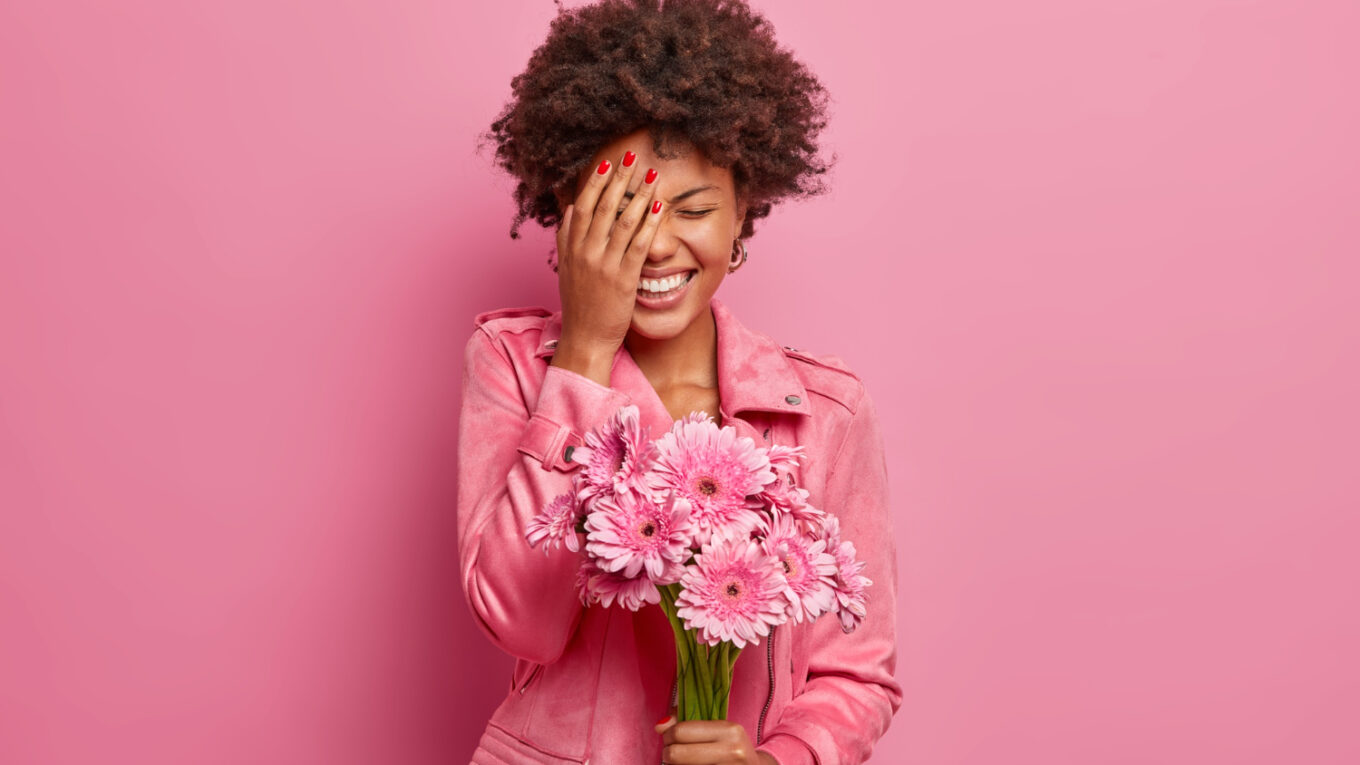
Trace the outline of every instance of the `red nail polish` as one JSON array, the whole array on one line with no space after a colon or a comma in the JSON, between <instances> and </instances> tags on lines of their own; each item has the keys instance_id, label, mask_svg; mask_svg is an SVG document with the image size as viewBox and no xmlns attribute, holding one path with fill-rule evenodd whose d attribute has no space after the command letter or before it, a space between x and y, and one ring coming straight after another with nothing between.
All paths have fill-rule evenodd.
<instances>
[{"instance_id":1,"label":"red nail polish","mask_svg":"<svg viewBox=\"0 0 1360 765\"><path fill-rule=\"evenodd\" d=\"M656 179L658 175L656 169L649 169L644 179L645 183L649 184L653 183Z\"/></svg>"},{"instance_id":2,"label":"red nail polish","mask_svg":"<svg viewBox=\"0 0 1360 765\"><path fill-rule=\"evenodd\" d=\"M607 173L610 167L610 164L608 160L603 160L600 164L597 170L597 174L603 175L603 174Z\"/></svg>"},{"instance_id":3,"label":"red nail polish","mask_svg":"<svg viewBox=\"0 0 1360 765\"><path fill-rule=\"evenodd\" d=\"M624 167L631 167L635 160L636 156L634 152L627 151L623 159L622 163Z\"/></svg>"},{"instance_id":4,"label":"red nail polish","mask_svg":"<svg viewBox=\"0 0 1360 765\"><path fill-rule=\"evenodd\" d=\"M662 206L662 203L659 199L653 202L651 212L654 214L658 214Z\"/></svg>"},{"instance_id":5,"label":"red nail polish","mask_svg":"<svg viewBox=\"0 0 1360 765\"><path fill-rule=\"evenodd\" d=\"M671 715L667 715L659 720L656 724L659 725L663 724L671 720Z\"/></svg>"}]
</instances>

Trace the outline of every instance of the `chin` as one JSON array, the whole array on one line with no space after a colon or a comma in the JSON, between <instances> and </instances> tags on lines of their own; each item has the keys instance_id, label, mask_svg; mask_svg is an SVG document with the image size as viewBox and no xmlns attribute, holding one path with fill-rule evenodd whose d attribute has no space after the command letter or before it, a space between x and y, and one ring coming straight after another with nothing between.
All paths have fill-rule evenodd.
<instances>
[{"instance_id":1,"label":"chin","mask_svg":"<svg viewBox=\"0 0 1360 765\"><path fill-rule=\"evenodd\" d=\"M681 305L663 312L650 311L646 309L635 308L630 330L638 336L654 340L667 340L681 335L702 315L702 311L694 309L687 305ZM705 308L708 304L705 300L703 304Z\"/></svg>"},{"instance_id":2,"label":"chin","mask_svg":"<svg viewBox=\"0 0 1360 765\"><path fill-rule=\"evenodd\" d=\"M682 333L689 323L678 317L668 317L664 318L650 317L640 319L636 313L630 329L635 335L653 340L665 340L674 338Z\"/></svg>"}]
</instances>

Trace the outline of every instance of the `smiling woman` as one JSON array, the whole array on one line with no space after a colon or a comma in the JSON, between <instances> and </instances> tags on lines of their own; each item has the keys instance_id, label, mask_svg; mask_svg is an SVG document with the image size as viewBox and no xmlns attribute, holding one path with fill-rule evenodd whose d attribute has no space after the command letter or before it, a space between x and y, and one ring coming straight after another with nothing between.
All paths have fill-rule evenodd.
<instances>
[{"instance_id":1,"label":"smiling woman","mask_svg":"<svg viewBox=\"0 0 1360 765\"><path fill-rule=\"evenodd\" d=\"M490 640L517 659L509 693L488 724L473 762L863 763L902 702L895 678L895 558L882 439L875 408L860 379L837 360L800 353L742 325L716 295L725 278L743 268L754 226L780 200L819 192L827 165L818 155L817 136L825 125L825 92L815 76L775 41L771 25L742 2L727 0L608 0L559 13L548 36L513 83L513 97L490 129L499 165L515 176L518 212L510 235L528 218L555 230L560 309L509 309L481 314L467 346L459 453L459 531L462 584L476 621ZM738 656L724 720L675 719L677 655L657 583L636 577L620 582L637 610L591 605L582 584L597 576L583 560L573 523L557 523L572 540L562 548L530 549L525 534L542 536L535 515L574 496L579 466L571 456L587 435L633 406L639 430L657 437L694 413L722 425L726 441L802 454L789 492L827 513L826 536L803 541L837 550L835 582L861 583L855 555L864 562L862 583L873 582L870 607L831 618L783 623ZM791 571L774 550L753 565L782 583ZM663 501L644 486L628 506ZM840 534L861 547L839 547Z\"/></svg>"}]
</instances>

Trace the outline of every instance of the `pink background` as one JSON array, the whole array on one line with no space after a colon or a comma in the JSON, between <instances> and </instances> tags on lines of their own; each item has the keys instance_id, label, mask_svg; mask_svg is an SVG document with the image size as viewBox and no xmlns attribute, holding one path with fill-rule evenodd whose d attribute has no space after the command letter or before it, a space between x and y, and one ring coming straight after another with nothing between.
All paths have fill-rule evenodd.
<instances>
[{"instance_id":1,"label":"pink background","mask_svg":"<svg viewBox=\"0 0 1360 765\"><path fill-rule=\"evenodd\" d=\"M826 147L839 155L833 195L780 208L751 242L751 261L720 292L743 320L793 346L842 356L864 377L885 421L900 554L900 674L907 698L873 761L964 765L1360 762L1360 595L1356 393L1360 380L1356 2L1186 0L886 3L763 0L781 38L821 75L836 99ZM0 9L0 755L4 763L436 763L465 761L511 669L473 627L456 578L454 457L461 356L474 312L505 305L556 304L544 232L509 241L510 185L474 147L554 13L552 3L169 2L9 2Z\"/></svg>"}]
</instances>

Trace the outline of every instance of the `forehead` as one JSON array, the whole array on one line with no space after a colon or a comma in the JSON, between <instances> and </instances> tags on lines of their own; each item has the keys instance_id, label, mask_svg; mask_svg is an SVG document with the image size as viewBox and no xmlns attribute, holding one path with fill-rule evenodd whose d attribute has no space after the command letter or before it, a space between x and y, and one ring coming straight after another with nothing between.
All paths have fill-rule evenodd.
<instances>
[{"instance_id":1,"label":"forehead","mask_svg":"<svg viewBox=\"0 0 1360 765\"><path fill-rule=\"evenodd\" d=\"M667 156L662 156L656 152L650 132L646 129L641 129L611 141L598 149L587 166L578 176L578 184L597 168L601 160L608 160L616 167L626 151L633 151L637 156L635 177L629 186L637 186L646 168L656 168L664 182L694 185L715 185L727 192L732 192L733 180L730 169L713 164L702 151L682 139L672 139L662 145L661 150Z\"/></svg>"}]
</instances>

